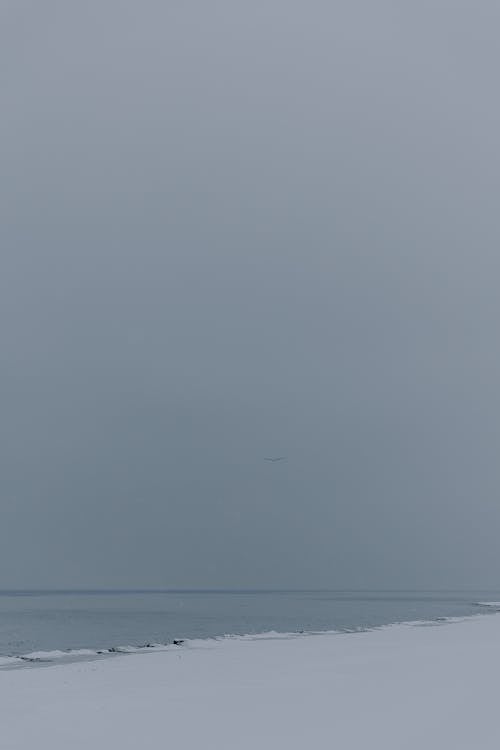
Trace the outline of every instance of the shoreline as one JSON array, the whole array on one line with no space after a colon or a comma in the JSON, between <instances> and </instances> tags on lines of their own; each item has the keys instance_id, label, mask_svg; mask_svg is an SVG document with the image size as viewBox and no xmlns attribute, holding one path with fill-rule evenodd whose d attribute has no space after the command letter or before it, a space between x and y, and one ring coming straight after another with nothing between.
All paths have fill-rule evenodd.
<instances>
[{"instance_id":1,"label":"shoreline","mask_svg":"<svg viewBox=\"0 0 500 750\"><path fill-rule=\"evenodd\" d=\"M455 623L500 613L500 602L478 602L473 604L480 610L476 614L457 616L440 616L430 619L396 621L379 625L311 631L269 631L239 634L231 633L201 638L177 638L165 643L153 642L140 645L119 645L106 648L85 648L29 652L24 654L0 655L0 673L6 671L32 669L68 665L76 663L101 661L121 656L140 655L175 651L182 646L188 647L192 644L207 642L223 642L227 640L256 640L283 639L288 640L306 637L344 635L373 632L383 629L400 626L429 627Z\"/></svg>"},{"instance_id":2,"label":"shoreline","mask_svg":"<svg viewBox=\"0 0 500 750\"><path fill-rule=\"evenodd\" d=\"M123 750L169 746L182 750L206 747L221 750L269 748L292 750L305 747L337 746L345 750L360 750L364 747L409 749L426 747L465 748L489 746L496 733L496 676L500 668L500 617L479 615L445 622L395 624L356 633L325 633L321 638L307 634L297 637L232 637L185 643L180 647L151 652L154 658L107 659L55 665L53 669L10 670L0 674L0 720L3 750L59 750L109 747Z\"/></svg>"}]
</instances>

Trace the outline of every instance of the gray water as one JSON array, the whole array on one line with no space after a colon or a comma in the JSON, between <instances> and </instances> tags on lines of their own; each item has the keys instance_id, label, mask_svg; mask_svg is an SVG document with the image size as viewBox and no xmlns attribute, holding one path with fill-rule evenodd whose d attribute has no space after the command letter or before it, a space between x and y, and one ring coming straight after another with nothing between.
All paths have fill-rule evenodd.
<instances>
[{"instance_id":1,"label":"gray water","mask_svg":"<svg viewBox=\"0 0 500 750\"><path fill-rule=\"evenodd\" d=\"M488 591L385 591L102 591L26 592L0 591L0 657L10 657L41 651L90 649L99 650L127 646L141 647L149 643L170 644L174 639L207 638L231 634L253 634L271 631L288 632L364 629L401 621L428 620L472 615L487 610L477 605L480 601L500 601L500 592Z\"/></svg>"}]
</instances>

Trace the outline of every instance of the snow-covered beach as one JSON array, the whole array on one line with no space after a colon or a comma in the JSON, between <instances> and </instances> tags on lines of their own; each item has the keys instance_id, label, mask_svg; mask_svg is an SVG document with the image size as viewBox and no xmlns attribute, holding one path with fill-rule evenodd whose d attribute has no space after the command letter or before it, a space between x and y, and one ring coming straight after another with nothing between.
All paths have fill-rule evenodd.
<instances>
[{"instance_id":1,"label":"snow-covered beach","mask_svg":"<svg viewBox=\"0 0 500 750\"><path fill-rule=\"evenodd\" d=\"M343 750L367 748L489 748L497 735L497 681L500 670L500 616L480 616L439 624L402 624L367 632L290 637L280 636L193 641L158 652L121 656L100 660L0 672L0 747L4 750L116 750L147 750L155 748L237 750L337 747Z\"/></svg>"}]
</instances>

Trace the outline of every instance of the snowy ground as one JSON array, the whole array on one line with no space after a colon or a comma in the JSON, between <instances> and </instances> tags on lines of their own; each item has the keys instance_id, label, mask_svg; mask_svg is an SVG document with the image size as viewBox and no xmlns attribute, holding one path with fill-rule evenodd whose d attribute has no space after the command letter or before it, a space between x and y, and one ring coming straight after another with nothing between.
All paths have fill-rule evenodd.
<instances>
[{"instance_id":1,"label":"snowy ground","mask_svg":"<svg viewBox=\"0 0 500 750\"><path fill-rule=\"evenodd\" d=\"M366 633L193 642L164 651L87 662L0 672L0 750L152 750L158 748L201 750L283 750L331 748L342 750L476 749L495 747L499 737L498 720L500 660L500 616L490 615L435 626L401 625Z\"/></svg>"}]
</instances>

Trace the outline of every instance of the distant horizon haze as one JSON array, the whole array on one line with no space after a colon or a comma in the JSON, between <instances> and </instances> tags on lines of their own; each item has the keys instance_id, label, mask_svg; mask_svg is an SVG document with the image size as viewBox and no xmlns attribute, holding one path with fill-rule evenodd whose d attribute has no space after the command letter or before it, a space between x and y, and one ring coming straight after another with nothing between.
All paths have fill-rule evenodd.
<instances>
[{"instance_id":1,"label":"distant horizon haze","mask_svg":"<svg viewBox=\"0 0 500 750\"><path fill-rule=\"evenodd\" d=\"M493 588L500 580L500 348L498 344L500 256L500 105L498 95L500 5L492 0L440 0L402 3L391 0L211 2L16 0L0 7L0 243L0 588L136 587L321 589L350 588ZM263 457L289 456L274 464Z\"/></svg>"}]
</instances>

